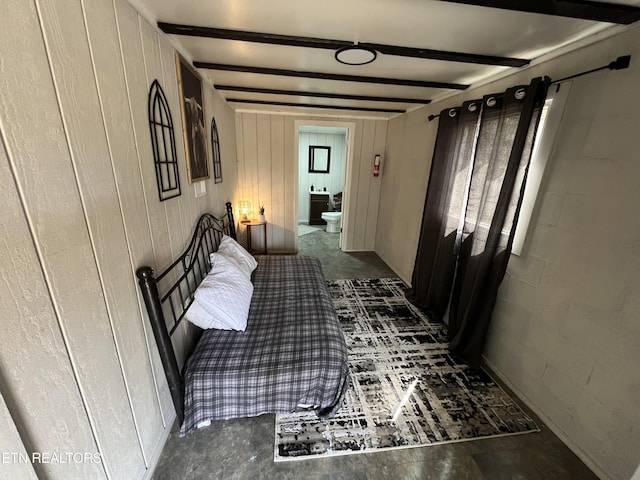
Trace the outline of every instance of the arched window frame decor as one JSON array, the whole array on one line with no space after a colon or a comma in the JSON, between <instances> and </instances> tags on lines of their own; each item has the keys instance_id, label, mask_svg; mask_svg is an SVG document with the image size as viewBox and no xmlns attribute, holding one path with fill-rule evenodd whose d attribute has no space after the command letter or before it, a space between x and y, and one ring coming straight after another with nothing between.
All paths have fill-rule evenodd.
<instances>
[{"instance_id":1,"label":"arched window frame decor","mask_svg":"<svg viewBox=\"0 0 640 480\"><path fill-rule=\"evenodd\" d=\"M217 126L214 117L212 117L211 122L211 141L213 161L214 179L214 183L221 183L223 179L222 180L221 160L219 138Z\"/></svg>"},{"instance_id":2,"label":"arched window frame decor","mask_svg":"<svg viewBox=\"0 0 640 480\"><path fill-rule=\"evenodd\" d=\"M162 201L181 195L174 131L172 117L166 97L159 82L156 78L151 85L148 98L148 113L152 147L159 198Z\"/></svg>"}]
</instances>

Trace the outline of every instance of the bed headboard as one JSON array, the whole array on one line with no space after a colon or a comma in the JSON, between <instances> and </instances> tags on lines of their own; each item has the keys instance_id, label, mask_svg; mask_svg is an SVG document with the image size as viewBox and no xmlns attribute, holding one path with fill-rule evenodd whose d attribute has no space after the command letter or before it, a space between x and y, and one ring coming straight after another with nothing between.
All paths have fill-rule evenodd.
<instances>
[{"instance_id":1,"label":"bed headboard","mask_svg":"<svg viewBox=\"0 0 640 480\"><path fill-rule=\"evenodd\" d=\"M226 214L219 219L209 214L202 215L197 222L192 238L185 251L162 272L156 276L150 266L141 266L136 272L144 301L162 362L179 422L183 421L183 376L179 367L171 336L175 332L194 298L194 292L211 268L209 258L210 253L216 251L224 233L237 240L231 202L226 202Z\"/></svg>"}]
</instances>

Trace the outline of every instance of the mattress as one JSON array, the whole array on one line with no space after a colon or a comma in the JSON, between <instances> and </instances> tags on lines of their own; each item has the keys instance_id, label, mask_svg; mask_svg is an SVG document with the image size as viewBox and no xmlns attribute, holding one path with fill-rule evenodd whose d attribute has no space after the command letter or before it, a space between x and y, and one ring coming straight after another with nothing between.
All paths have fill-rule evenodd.
<instances>
[{"instance_id":1,"label":"mattress","mask_svg":"<svg viewBox=\"0 0 640 480\"><path fill-rule=\"evenodd\" d=\"M313 405L318 416L329 419L341 407L349 382L347 355L345 340L317 258L301 256L260 256L253 277L254 288L246 331L205 330L186 367L184 404L185 416L180 432L183 436L201 423L210 420L257 416L266 413L286 413L294 411L298 405Z\"/></svg>"}]
</instances>

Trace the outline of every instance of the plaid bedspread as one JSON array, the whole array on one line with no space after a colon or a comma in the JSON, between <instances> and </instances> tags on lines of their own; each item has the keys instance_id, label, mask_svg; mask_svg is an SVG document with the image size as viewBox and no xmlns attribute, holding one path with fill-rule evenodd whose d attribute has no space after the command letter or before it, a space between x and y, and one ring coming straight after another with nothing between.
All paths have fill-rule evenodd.
<instances>
[{"instance_id":1,"label":"plaid bedspread","mask_svg":"<svg viewBox=\"0 0 640 480\"><path fill-rule=\"evenodd\" d=\"M319 260L313 257L295 256L258 256L258 266L253 275L254 291L250 308L246 332L206 329L188 363L185 375L185 417L179 434L184 435L205 420L256 416L265 413L285 413L294 411L298 405L314 405L319 418L331 417L341 406L349 381L346 343L333 304L326 287Z\"/></svg>"}]
</instances>

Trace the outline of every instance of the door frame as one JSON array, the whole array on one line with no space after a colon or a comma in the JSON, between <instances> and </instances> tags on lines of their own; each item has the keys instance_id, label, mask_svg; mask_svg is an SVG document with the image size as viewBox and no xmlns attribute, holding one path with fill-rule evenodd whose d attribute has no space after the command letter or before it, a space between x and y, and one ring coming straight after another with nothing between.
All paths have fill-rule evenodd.
<instances>
[{"instance_id":1,"label":"door frame","mask_svg":"<svg viewBox=\"0 0 640 480\"><path fill-rule=\"evenodd\" d=\"M343 187L342 208L342 229L339 240L339 248L343 251L343 245L348 245L347 241L351 232L348 213L349 202L350 196L349 187L351 183L352 175L353 157L356 122L319 120L310 119L304 120L296 119L294 123L294 146L295 170L294 174L295 182L295 198L296 198L294 211L295 217L295 235L294 246L296 253L298 250L298 232L299 186L299 149L299 130L301 126L339 127L346 129L346 144L347 152L345 162L345 178Z\"/></svg>"}]
</instances>

